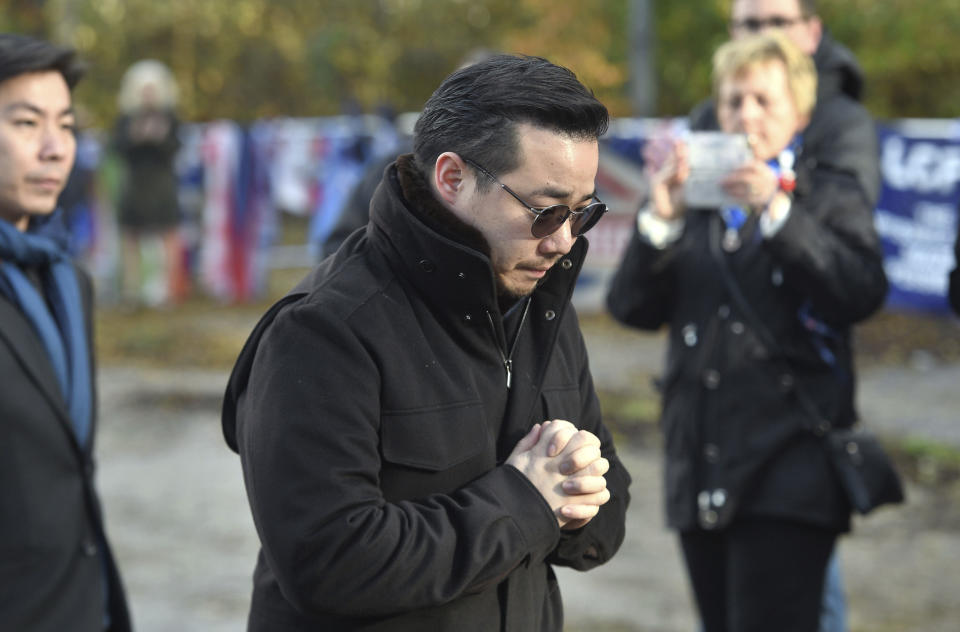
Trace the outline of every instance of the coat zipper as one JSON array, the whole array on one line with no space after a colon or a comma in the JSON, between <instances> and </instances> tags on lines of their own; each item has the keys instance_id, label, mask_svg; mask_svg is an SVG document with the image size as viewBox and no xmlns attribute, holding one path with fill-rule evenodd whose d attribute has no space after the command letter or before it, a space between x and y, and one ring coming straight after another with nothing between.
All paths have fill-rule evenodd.
<instances>
[{"instance_id":1,"label":"coat zipper","mask_svg":"<svg viewBox=\"0 0 960 632\"><path fill-rule=\"evenodd\" d=\"M527 297L523 310L519 324L509 351L506 350L506 346L504 338L496 327L491 313L488 310L486 313L495 337L498 341L497 348L501 358L506 374L506 386L508 390L511 388L512 380L512 357L515 350L527 316L531 299Z\"/></svg>"}]
</instances>

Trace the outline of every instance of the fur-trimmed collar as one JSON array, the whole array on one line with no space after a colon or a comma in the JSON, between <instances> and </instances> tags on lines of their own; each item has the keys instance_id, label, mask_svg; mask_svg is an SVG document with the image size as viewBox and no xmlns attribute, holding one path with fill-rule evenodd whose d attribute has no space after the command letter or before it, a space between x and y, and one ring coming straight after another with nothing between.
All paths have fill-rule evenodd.
<instances>
[{"instance_id":1,"label":"fur-trimmed collar","mask_svg":"<svg viewBox=\"0 0 960 632\"><path fill-rule=\"evenodd\" d=\"M459 243L474 249L489 257L491 252L488 242L479 230L469 225L455 215L438 200L432 189L417 167L413 154L405 154L398 157L396 162L398 180L404 197L411 211L415 213L419 219L441 234Z\"/></svg>"}]
</instances>

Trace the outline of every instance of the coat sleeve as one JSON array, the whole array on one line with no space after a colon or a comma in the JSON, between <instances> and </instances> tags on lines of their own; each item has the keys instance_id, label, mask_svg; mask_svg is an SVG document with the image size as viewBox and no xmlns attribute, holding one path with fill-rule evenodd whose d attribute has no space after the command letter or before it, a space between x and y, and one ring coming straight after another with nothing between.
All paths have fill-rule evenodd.
<instances>
[{"instance_id":1,"label":"coat sleeve","mask_svg":"<svg viewBox=\"0 0 960 632\"><path fill-rule=\"evenodd\" d=\"M239 397L237 440L250 504L265 558L287 600L304 613L319 612L349 616L376 616L439 605L497 581L528 560L544 560L557 545L561 533L549 505L523 475L511 466L496 467L456 491L403 502L386 502L380 487L380 374L376 361L358 336L340 320L325 317L322 310L295 305L280 314L264 334L251 369L248 386Z\"/></svg>"},{"instance_id":2,"label":"coat sleeve","mask_svg":"<svg viewBox=\"0 0 960 632\"><path fill-rule=\"evenodd\" d=\"M673 265L684 238L662 250L654 247L635 229L608 290L607 307L613 317L625 325L653 331L669 321L674 307L676 285Z\"/></svg>"},{"instance_id":3,"label":"coat sleeve","mask_svg":"<svg viewBox=\"0 0 960 632\"><path fill-rule=\"evenodd\" d=\"M618 550L625 536L626 524L626 514L630 499L629 490L631 479L626 469L616 454L611 434L603 423L600 406L595 391L587 359L587 351L579 332L580 353L583 360L580 381L581 404L580 427L593 433L601 440L601 453L611 466L605 477L610 495L610 499L587 525L575 531L561 531L560 543L548 559L550 563L585 571L607 562Z\"/></svg>"},{"instance_id":4,"label":"coat sleeve","mask_svg":"<svg viewBox=\"0 0 960 632\"><path fill-rule=\"evenodd\" d=\"M817 103L810 125L804 133L805 151L815 159L818 166L835 171L842 171L852 175L861 189L871 207L875 205L879 197L882 179L880 171L879 152L875 123L863 106L844 96L836 96Z\"/></svg>"},{"instance_id":5,"label":"coat sleeve","mask_svg":"<svg viewBox=\"0 0 960 632\"><path fill-rule=\"evenodd\" d=\"M846 326L862 320L882 306L888 287L883 265L882 251L873 221L873 209L854 174L818 166L813 172L808 191L796 200L784 225L767 242L773 257L782 265L784 283L809 299L814 312L835 326Z\"/></svg>"}]
</instances>

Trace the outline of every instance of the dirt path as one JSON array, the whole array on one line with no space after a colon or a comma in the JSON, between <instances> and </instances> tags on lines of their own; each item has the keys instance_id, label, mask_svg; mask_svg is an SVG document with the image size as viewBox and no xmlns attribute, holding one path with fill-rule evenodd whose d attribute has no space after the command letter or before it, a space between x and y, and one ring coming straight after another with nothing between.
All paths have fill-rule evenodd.
<instances>
[{"instance_id":1,"label":"dirt path","mask_svg":"<svg viewBox=\"0 0 960 632\"><path fill-rule=\"evenodd\" d=\"M237 458L227 450L220 434L218 410L226 373L106 367L100 371L101 419L99 479L110 533L129 589L135 622L140 632L223 632L244 630L251 576L257 541L247 507ZM958 630L960 610L954 597L960 585L960 485L930 487L909 484L907 506L882 511L857 525L855 535L842 541L841 551L850 599L852 629L856 632L934 632ZM651 447L623 445L620 452L634 478L627 541L613 562L588 574L559 570L570 630L640 630L646 632L692 632L694 620L674 538L662 525L659 451ZM861 398L868 395L870 415L891 432L903 431L960 446L954 412L960 409L960 366L880 368L862 374ZM624 337L625 331L605 325L600 331L587 330L596 382L609 389L631 389L657 371L663 348L658 337ZM918 424L912 401L922 401L926 413Z\"/></svg>"}]
</instances>

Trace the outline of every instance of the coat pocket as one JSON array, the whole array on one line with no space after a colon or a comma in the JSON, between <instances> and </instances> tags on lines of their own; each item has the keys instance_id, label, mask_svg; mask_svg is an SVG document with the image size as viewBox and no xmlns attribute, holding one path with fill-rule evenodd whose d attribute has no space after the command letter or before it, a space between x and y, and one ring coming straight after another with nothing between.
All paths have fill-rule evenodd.
<instances>
[{"instance_id":1,"label":"coat pocket","mask_svg":"<svg viewBox=\"0 0 960 632\"><path fill-rule=\"evenodd\" d=\"M545 387L542 392L542 418L534 421L539 422L560 419L572 422L576 427L581 427L583 422L580 418L582 414L581 396L578 385L574 383L566 386Z\"/></svg>"},{"instance_id":2,"label":"coat pocket","mask_svg":"<svg viewBox=\"0 0 960 632\"><path fill-rule=\"evenodd\" d=\"M481 402L473 402L399 411L383 411L381 430L381 443L384 459L390 463L433 471L449 469L479 454L488 444L484 410Z\"/></svg>"}]
</instances>

